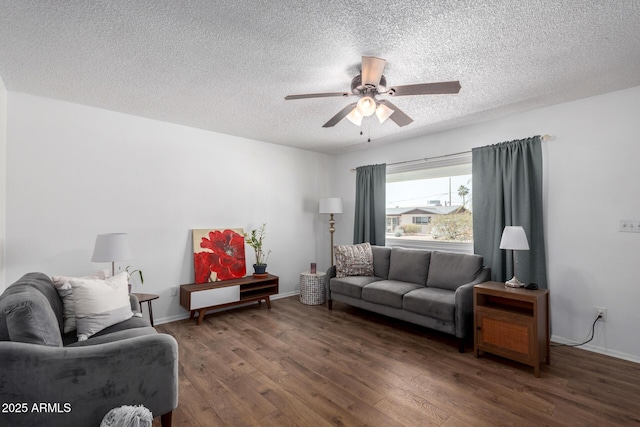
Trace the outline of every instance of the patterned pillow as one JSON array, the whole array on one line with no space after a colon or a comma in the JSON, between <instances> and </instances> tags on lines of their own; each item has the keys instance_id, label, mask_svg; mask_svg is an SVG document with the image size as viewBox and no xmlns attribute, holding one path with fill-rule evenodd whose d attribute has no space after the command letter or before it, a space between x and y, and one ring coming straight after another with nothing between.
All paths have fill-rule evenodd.
<instances>
[{"instance_id":1,"label":"patterned pillow","mask_svg":"<svg viewBox=\"0 0 640 427\"><path fill-rule=\"evenodd\" d=\"M336 264L336 277L340 278L350 276L373 276L373 256L370 243L364 243L355 245L336 245L334 249Z\"/></svg>"}]
</instances>

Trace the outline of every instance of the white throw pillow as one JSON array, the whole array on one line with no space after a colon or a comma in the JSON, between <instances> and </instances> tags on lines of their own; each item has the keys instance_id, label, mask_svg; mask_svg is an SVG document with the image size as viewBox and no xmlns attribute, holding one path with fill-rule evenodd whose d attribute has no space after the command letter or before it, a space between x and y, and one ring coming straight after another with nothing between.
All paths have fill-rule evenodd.
<instances>
[{"instance_id":1,"label":"white throw pillow","mask_svg":"<svg viewBox=\"0 0 640 427\"><path fill-rule=\"evenodd\" d=\"M133 317L128 292L128 274L123 272L103 280L99 279L91 279L73 278L69 281L73 290L73 298L75 306L78 336L78 341L83 341L98 332L108 327Z\"/></svg>"},{"instance_id":2,"label":"white throw pillow","mask_svg":"<svg viewBox=\"0 0 640 427\"><path fill-rule=\"evenodd\" d=\"M77 326L75 314L75 308L70 280L75 277L61 276L52 276L52 280L57 291L62 300L63 306L63 329L65 334L77 329ZM94 275L90 276L77 277L80 279L106 279L111 273L107 270L101 270Z\"/></svg>"}]
</instances>

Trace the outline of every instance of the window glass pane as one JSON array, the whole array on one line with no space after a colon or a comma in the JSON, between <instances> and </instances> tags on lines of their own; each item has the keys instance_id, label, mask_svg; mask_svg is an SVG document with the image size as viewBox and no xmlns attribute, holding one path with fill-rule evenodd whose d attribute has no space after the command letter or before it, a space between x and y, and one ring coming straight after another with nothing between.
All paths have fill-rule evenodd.
<instances>
[{"instance_id":1,"label":"window glass pane","mask_svg":"<svg viewBox=\"0 0 640 427\"><path fill-rule=\"evenodd\" d=\"M387 216L387 239L394 241L410 241L414 244L421 242L427 245L437 241L439 247L443 243L471 243L473 238L471 205L472 195L471 164L468 159L465 163L432 167L410 168L387 174L386 196Z\"/></svg>"}]
</instances>

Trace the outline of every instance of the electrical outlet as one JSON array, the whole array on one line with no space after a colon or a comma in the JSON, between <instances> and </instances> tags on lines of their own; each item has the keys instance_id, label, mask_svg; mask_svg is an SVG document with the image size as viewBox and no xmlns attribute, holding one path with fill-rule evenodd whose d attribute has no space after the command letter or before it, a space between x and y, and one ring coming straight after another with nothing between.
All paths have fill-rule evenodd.
<instances>
[{"instance_id":1,"label":"electrical outlet","mask_svg":"<svg viewBox=\"0 0 640 427\"><path fill-rule=\"evenodd\" d=\"M600 307L596 306L595 309L596 316L599 315L601 316L599 320L599 321L604 322L606 322L607 316L607 308L605 307Z\"/></svg>"},{"instance_id":2,"label":"electrical outlet","mask_svg":"<svg viewBox=\"0 0 640 427\"><path fill-rule=\"evenodd\" d=\"M171 296L174 297L178 295L178 287L171 287Z\"/></svg>"},{"instance_id":3,"label":"electrical outlet","mask_svg":"<svg viewBox=\"0 0 640 427\"><path fill-rule=\"evenodd\" d=\"M620 220L620 224L619 231L621 232L625 232L640 233L640 221L636 220Z\"/></svg>"}]
</instances>

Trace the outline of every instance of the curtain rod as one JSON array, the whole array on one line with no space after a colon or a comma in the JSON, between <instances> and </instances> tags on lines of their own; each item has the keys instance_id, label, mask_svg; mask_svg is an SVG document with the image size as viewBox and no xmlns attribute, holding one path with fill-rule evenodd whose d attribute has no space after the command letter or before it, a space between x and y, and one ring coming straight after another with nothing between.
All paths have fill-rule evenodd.
<instances>
[{"instance_id":1,"label":"curtain rod","mask_svg":"<svg viewBox=\"0 0 640 427\"><path fill-rule=\"evenodd\" d=\"M426 157L418 159L391 163L387 163L387 166L418 162L449 157L458 155L471 153L471 150L466 151L437 156L431 157ZM548 141L553 139L553 136L545 134L541 136L541 141ZM350 171L355 173L356 169L355 168L351 168Z\"/></svg>"}]
</instances>

